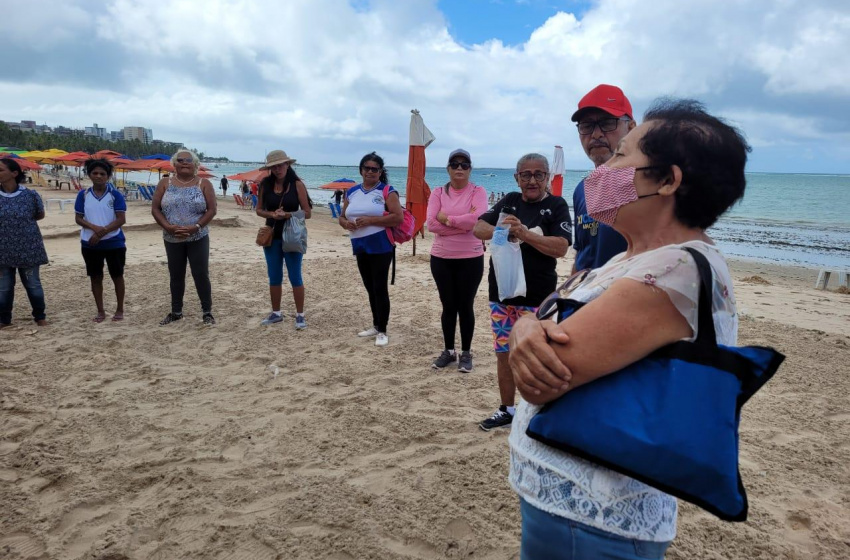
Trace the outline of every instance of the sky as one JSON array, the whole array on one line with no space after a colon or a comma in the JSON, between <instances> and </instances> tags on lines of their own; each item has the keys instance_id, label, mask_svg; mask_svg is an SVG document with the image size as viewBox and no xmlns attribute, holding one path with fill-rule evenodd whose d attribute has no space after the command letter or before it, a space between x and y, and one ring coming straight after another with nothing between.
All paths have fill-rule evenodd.
<instances>
[{"instance_id":1,"label":"sky","mask_svg":"<svg viewBox=\"0 0 850 560\"><path fill-rule=\"evenodd\" d=\"M277 0L33 0L18 4L4 27L4 62L0 67L0 120L83 127L96 123L112 131L128 125L152 128L156 139L181 142L204 153L257 162L271 149L284 149L301 163L355 165L363 154L376 150L391 165L406 165L410 109L418 109L436 139L427 151L428 165L442 165L449 152L460 146L470 151L476 167L512 167L523 153L539 152L551 157L555 145L563 145L567 169L591 168L570 118L581 96L601 82L621 86L633 105L636 119L660 96L695 98L742 130L753 148L747 169L760 172L850 173L850 3L846 0L652 0Z\"/></svg>"}]
</instances>

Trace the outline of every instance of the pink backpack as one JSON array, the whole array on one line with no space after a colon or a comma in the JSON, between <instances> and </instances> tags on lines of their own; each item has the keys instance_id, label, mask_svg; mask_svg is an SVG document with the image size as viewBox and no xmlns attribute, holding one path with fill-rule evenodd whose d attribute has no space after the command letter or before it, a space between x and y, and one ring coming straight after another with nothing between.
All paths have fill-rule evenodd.
<instances>
[{"instance_id":1,"label":"pink backpack","mask_svg":"<svg viewBox=\"0 0 850 560\"><path fill-rule=\"evenodd\" d=\"M405 208L403 211L403 220L398 226L385 228L390 242L394 245L404 243L412 239L416 226L416 222L415 218L411 212ZM389 193L390 185L385 185L383 189L383 195L386 201Z\"/></svg>"}]
</instances>

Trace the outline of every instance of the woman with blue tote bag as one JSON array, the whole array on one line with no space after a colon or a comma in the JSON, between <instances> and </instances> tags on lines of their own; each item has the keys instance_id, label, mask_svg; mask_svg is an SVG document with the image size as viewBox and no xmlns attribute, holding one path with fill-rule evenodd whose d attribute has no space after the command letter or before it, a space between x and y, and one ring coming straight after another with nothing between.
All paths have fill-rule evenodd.
<instances>
[{"instance_id":1,"label":"woman with blue tote bag","mask_svg":"<svg viewBox=\"0 0 850 560\"><path fill-rule=\"evenodd\" d=\"M522 520L521 558L535 558L662 558L676 533L678 495L725 519L740 520L746 517L746 498L737 471L737 424L742 403L770 377L783 358L770 349L735 349L739 321L727 261L704 231L745 194L744 170L749 147L740 132L708 113L695 101L660 100L644 116L644 121L621 141L610 161L593 171L585 181L588 212L595 219L614 228L628 240L628 249L600 268L580 273L540 306L537 317L523 317L514 327L510 342L512 371L523 401L517 409L510 438L511 454L510 483L520 497ZM706 437L718 452L707 457L697 444L665 449L667 432L682 435L675 413L691 401L693 416L720 420L707 428L694 427L694 442ZM717 376L717 400L665 385L667 379L690 381L709 370L733 373ZM721 496L715 489L680 482L677 469L720 471L733 488ZM640 368L655 370L645 385L627 385ZM566 294L577 309L549 320ZM595 399L603 392L621 398L622 406ZM676 458L656 462L635 460L633 456ZM583 404L601 402L590 412ZM654 403L640 408L632 403Z\"/></svg>"}]
</instances>

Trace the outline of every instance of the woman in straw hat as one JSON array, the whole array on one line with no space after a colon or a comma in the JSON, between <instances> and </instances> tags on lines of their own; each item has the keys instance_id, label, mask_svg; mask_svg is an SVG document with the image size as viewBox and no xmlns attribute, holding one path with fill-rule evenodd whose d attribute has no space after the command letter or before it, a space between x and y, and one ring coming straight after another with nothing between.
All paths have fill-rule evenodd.
<instances>
[{"instance_id":1,"label":"woman in straw hat","mask_svg":"<svg viewBox=\"0 0 850 560\"><path fill-rule=\"evenodd\" d=\"M159 324L163 326L183 318L183 298L185 290L186 265L188 261L202 308L203 324L210 326L216 323L211 311L212 305L211 285L209 275L209 224L217 212L215 193L209 180L198 177L199 161L197 155L187 149L180 149L170 160L176 172L171 176L162 179L157 186L152 203L152 214L157 223L162 227L170 277L171 311Z\"/></svg>"},{"instance_id":2,"label":"woman in straw hat","mask_svg":"<svg viewBox=\"0 0 850 560\"><path fill-rule=\"evenodd\" d=\"M291 165L296 160L287 156L284 150L273 150L267 154L264 168L271 173L260 182L256 214L266 219L266 225L273 228L272 244L263 248L267 265L272 311L260 324L268 325L283 321L280 309L282 296L283 269L284 261L292 290L296 310L295 329L302 330L307 327L304 311L305 290L302 275L302 265L303 253L299 251L283 251L283 228L288 220L295 218L307 219L311 218L311 208L305 184L297 175Z\"/></svg>"}]
</instances>

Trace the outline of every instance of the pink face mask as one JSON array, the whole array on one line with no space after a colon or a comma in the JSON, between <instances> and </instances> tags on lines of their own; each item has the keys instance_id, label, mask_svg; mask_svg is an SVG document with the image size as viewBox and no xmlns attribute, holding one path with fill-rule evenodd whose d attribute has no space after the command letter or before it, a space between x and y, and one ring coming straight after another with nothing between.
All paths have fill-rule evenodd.
<instances>
[{"instance_id":1,"label":"pink face mask","mask_svg":"<svg viewBox=\"0 0 850 560\"><path fill-rule=\"evenodd\" d=\"M624 206L645 197L655 196L659 193L639 196L634 183L634 176L637 171L652 168L656 166L611 168L603 164L590 173L584 181L586 206L588 215L595 220L611 227L615 223L619 209Z\"/></svg>"}]
</instances>

